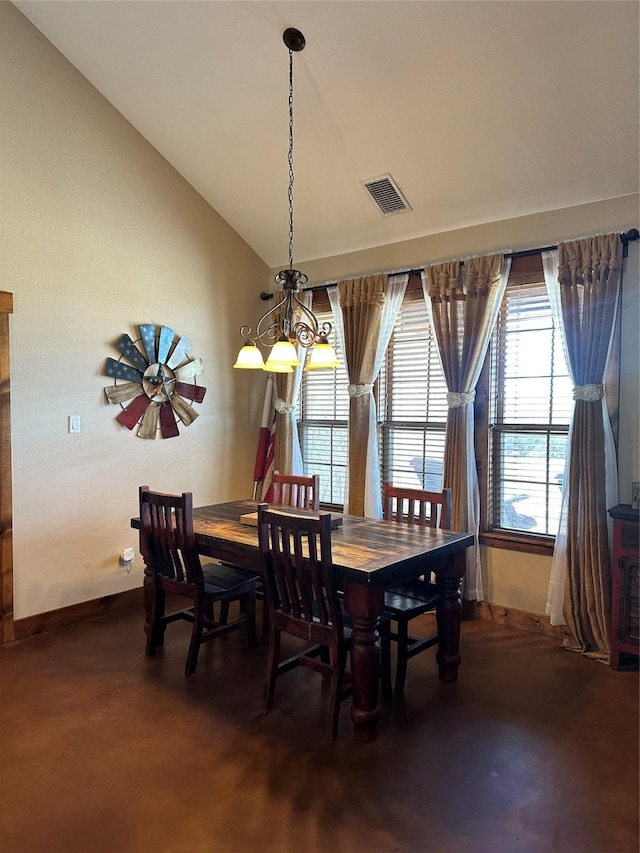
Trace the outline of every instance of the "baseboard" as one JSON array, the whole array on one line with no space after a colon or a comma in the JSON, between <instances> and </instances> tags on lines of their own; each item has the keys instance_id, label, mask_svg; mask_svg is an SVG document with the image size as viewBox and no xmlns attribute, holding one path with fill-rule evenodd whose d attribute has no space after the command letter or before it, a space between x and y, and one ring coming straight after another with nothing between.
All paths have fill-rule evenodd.
<instances>
[{"instance_id":1,"label":"baseboard","mask_svg":"<svg viewBox=\"0 0 640 853\"><path fill-rule=\"evenodd\" d=\"M531 632L542 634L562 639L568 634L565 626L552 626L548 617L543 615L520 610L490 603L485 601L465 602L465 605L472 605L465 607L465 617L472 619L481 619Z\"/></svg>"},{"instance_id":2,"label":"baseboard","mask_svg":"<svg viewBox=\"0 0 640 853\"><path fill-rule=\"evenodd\" d=\"M92 619L104 615L129 609L143 604L143 588L129 590L38 614L14 621L14 640L24 639L38 634Z\"/></svg>"}]
</instances>

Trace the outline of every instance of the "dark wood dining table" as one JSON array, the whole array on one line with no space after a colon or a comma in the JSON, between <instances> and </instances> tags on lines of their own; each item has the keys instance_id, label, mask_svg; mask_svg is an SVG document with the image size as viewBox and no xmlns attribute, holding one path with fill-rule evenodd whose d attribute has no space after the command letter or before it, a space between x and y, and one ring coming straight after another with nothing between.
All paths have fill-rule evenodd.
<instances>
[{"instance_id":1,"label":"dark wood dining table","mask_svg":"<svg viewBox=\"0 0 640 853\"><path fill-rule=\"evenodd\" d=\"M355 739L366 742L375 740L379 715L377 700L380 665L380 653L377 630L384 603L384 589L433 570L439 595L437 605L438 647L437 658L440 680L456 681L460 661L459 648L461 616L460 586L465 570L465 550L475 542L472 534L435 530L381 520L344 515L342 525L332 531L332 563L344 591L345 609L353 621L351 659L353 698L351 713ZM262 568L258 544L257 528L240 522L240 515L257 511L257 502L244 500L199 507L194 510L194 525L198 550L202 555L260 572ZM139 547L145 561L145 610L148 630L154 579L153 571L146 558L143 542ZM139 529L139 519L131 519L132 527Z\"/></svg>"}]
</instances>

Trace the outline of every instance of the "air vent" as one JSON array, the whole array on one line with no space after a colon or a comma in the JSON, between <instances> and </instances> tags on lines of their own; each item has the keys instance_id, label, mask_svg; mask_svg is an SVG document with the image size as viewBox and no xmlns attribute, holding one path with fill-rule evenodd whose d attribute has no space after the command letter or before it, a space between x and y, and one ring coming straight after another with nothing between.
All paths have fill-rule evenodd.
<instances>
[{"instance_id":1,"label":"air vent","mask_svg":"<svg viewBox=\"0 0 640 853\"><path fill-rule=\"evenodd\" d=\"M411 210L410 206L402 194L398 186L389 174L369 180L361 182L364 187L383 216L388 216Z\"/></svg>"}]
</instances>

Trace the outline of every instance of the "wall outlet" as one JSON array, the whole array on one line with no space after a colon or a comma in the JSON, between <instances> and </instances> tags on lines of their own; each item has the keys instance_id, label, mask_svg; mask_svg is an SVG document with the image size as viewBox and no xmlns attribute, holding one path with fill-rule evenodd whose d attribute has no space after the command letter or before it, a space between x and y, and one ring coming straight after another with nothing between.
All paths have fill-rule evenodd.
<instances>
[{"instance_id":1,"label":"wall outlet","mask_svg":"<svg viewBox=\"0 0 640 853\"><path fill-rule=\"evenodd\" d=\"M125 567L127 573L130 573L135 555L135 549L130 547L123 550L120 555L119 561L121 566Z\"/></svg>"}]
</instances>

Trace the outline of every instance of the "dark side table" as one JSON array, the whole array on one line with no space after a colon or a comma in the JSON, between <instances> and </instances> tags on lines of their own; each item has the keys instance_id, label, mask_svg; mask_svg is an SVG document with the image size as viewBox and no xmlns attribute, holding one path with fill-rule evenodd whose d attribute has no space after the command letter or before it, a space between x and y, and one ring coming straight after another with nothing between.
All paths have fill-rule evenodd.
<instances>
[{"instance_id":1,"label":"dark side table","mask_svg":"<svg viewBox=\"0 0 640 853\"><path fill-rule=\"evenodd\" d=\"M609 514L614 520L614 537L612 567L613 578L611 608L611 655L610 664L613 669L619 669L621 652L638 656L640 647L640 511L628 505L620 504L608 510Z\"/></svg>"}]
</instances>

